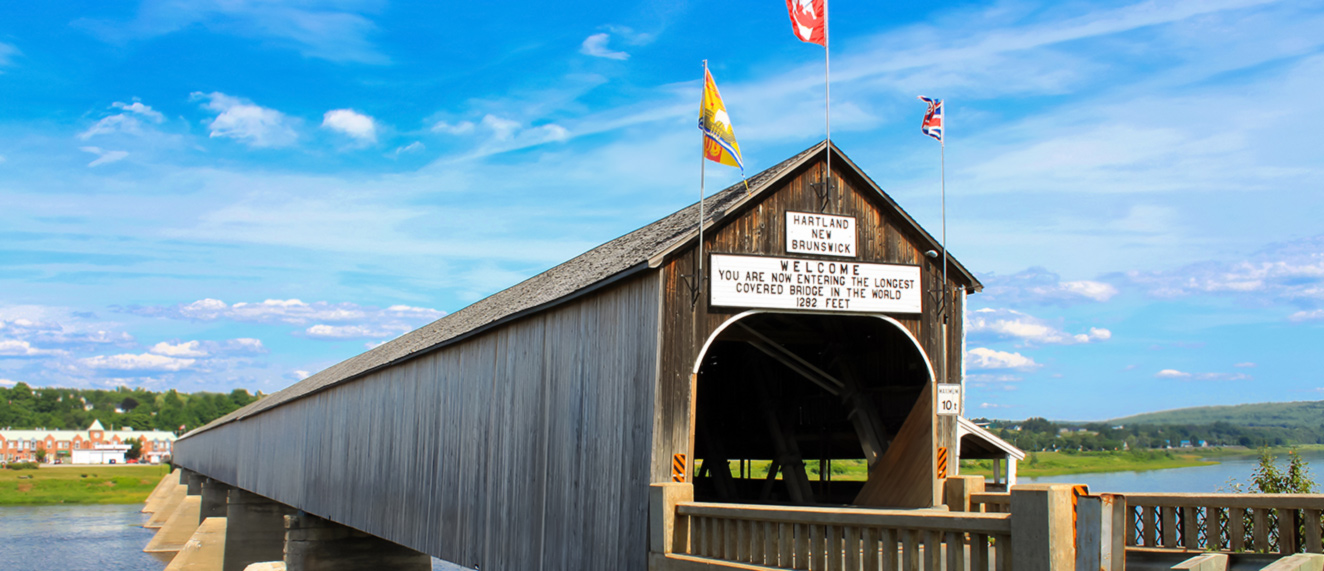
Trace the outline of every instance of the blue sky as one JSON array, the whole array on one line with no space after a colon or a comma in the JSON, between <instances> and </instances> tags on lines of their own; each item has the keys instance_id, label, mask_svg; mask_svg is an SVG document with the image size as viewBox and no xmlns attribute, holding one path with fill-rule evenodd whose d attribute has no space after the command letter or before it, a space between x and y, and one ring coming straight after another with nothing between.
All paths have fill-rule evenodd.
<instances>
[{"instance_id":1,"label":"blue sky","mask_svg":"<svg viewBox=\"0 0 1324 571\"><path fill-rule=\"evenodd\" d=\"M5 4L0 13L0 382L52 386L275 390L689 204L697 198L699 142L694 124L703 58L710 61L751 172L769 166L822 139L822 50L793 39L783 2L565 4L493 2L462 6L358 1L189 1ZM887 3L839 1L832 4L833 140L924 225L939 230L938 148L919 132L920 93L948 100L947 192L949 248L989 286L971 298L968 417L1095 419L1183 406L1324 398L1315 345L1324 337L1324 119L1316 112L1324 81L1324 4L1318 1ZM708 168L710 189L738 180L734 169Z\"/></svg>"}]
</instances>

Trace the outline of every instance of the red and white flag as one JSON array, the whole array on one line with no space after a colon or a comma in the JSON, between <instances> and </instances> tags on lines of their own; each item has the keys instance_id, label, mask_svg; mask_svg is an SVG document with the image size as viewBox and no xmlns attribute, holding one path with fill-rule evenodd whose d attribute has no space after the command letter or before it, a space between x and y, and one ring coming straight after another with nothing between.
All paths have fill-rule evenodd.
<instances>
[{"instance_id":1,"label":"red and white flag","mask_svg":"<svg viewBox=\"0 0 1324 571\"><path fill-rule=\"evenodd\" d=\"M798 39L805 42L818 44L826 47L826 27L825 0L786 0L790 18L793 25L793 30Z\"/></svg>"}]
</instances>

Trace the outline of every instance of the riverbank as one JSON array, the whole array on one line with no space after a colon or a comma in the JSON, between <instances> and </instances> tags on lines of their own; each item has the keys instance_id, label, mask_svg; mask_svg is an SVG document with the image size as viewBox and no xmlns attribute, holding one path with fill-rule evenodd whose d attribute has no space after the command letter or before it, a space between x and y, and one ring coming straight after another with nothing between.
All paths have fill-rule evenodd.
<instances>
[{"instance_id":1,"label":"riverbank","mask_svg":"<svg viewBox=\"0 0 1324 571\"><path fill-rule=\"evenodd\" d=\"M1207 465L1229 457L1254 457L1261 453L1259 449L1240 447L1219 447L1215 448L1194 448L1155 450L1080 452L1076 451L1032 452L1018 464L1018 476L1036 477L1109 472L1139 472ZM962 462L961 474L990 476L992 472L992 462L987 460ZM1282 460L1291 449L1300 452L1312 452L1324 450L1323 445L1303 445L1299 446L1270 448L1270 453Z\"/></svg>"},{"instance_id":2,"label":"riverbank","mask_svg":"<svg viewBox=\"0 0 1324 571\"><path fill-rule=\"evenodd\" d=\"M25 506L71 504L130 504L143 502L170 468L164 465L68 465L50 466L44 465L37 470L0 470L0 506Z\"/></svg>"}]
</instances>

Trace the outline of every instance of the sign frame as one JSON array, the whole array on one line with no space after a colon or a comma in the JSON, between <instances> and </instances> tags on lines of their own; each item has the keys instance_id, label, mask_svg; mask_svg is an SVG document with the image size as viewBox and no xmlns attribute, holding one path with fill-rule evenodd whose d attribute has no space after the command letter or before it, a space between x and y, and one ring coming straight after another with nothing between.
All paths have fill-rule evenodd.
<instances>
[{"instance_id":1,"label":"sign frame","mask_svg":"<svg viewBox=\"0 0 1324 571\"><path fill-rule=\"evenodd\" d=\"M940 416L957 416L961 415L962 389L961 383L936 383L937 389L936 393L937 397L935 401L936 410L936 414Z\"/></svg>"},{"instance_id":2,"label":"sign frame","mask_svg":"<svg viewBox=\"0 0 1324 571\"><path fill-rule=\"evenodd\" d=\"M786 254L794 254L812 256L831 256L841 258L859 259L859 224L858 217L834 214L804 212L789 210L784 212L784 250ZM813 252L795 250L791 249L793 241L791 219L796 215L824 217L850 220L850 237L849 242L852 253L833 252L829 251Z\"/></svg>"},{"instance_id":3,"label":"sign frame","mask_svg":"<svg viewBox=\"0 0 1324 571\"><path fill-rule=\"evenodd\" d=\"M865 315L922 315L926 309L924 299L924 284L925 277L922 264L894 264L890 263L842 259L827 259L816 257L761 254L714 252L705 252L706 271L710 273L702 277L707 283L706 300L710 311L718 308L740 310L769 310L791 312L806 312L822 314ZM887 266L899 268L914 268L918 273L915 290L919 300L918 308L913 311L903 310L870 310L811 308L790 308L762 305L721 305L714 303L713 272L717 271L713 260L713 256L719 256L819 262L834 264L848 264L870 266Z\"/></svg>"}]
</instances>

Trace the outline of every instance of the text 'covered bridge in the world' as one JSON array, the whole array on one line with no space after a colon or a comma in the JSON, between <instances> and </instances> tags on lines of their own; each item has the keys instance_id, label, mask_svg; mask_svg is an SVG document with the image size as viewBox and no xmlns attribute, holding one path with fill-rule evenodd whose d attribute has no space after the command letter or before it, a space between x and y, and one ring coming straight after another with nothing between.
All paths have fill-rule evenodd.
<instances>
[{"instance_id":1,"label":"text 'covered bridge in the world'","mask_svg":"<svg viewBox=\"0 0 1324 571\"><path fill-rule=\"evenodd\" d=\"M272 502L274 513L302 513L461 565L486 570L641 570L664 565L649 554L675 521L657 516L664 486L683 490L683 500L730 510L806 510L850 515L859 508L930 508L944 503L942 479L956 474L962 439L973 449L997 452L1002 443L960 418L965 297L982 285L847 157L822 142L748 180L705 199L702 232L696 203L406 335L356 356L188 434L178 442L175 463L190 473L249 502ZM852 458L867 467L867 481L833 481L829 463ZM261 554L233 555L227 545L226 569ZM827 153L833 152L831 184L823 185ZM997 523L974 524L996 536Z\"/></svg>"}]
</instances>

